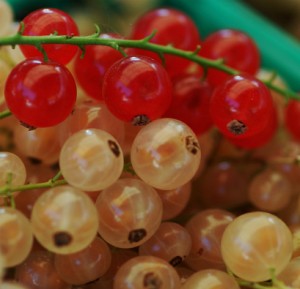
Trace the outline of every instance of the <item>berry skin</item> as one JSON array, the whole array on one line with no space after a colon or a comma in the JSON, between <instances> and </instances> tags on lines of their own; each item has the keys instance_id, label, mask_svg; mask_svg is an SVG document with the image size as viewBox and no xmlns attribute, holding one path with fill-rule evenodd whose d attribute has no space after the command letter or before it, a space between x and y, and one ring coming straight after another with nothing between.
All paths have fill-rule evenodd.
<instances>
[{"instance_id":1,"label":"berry skin","mask_svg":"<svg viewBox=\"0 0 300 289\"><path fill-rule=\"evenodd\" d=\"M179 120L187 124L193 130L196 135L200 135L207 131L211 128L212 122L208 108L213 90L212 86L205 81L201 81L197 75L190 74L186 74L177 77L173 79L173 96L171 104L168 110L165 115L165 117L174 118Z\"/></svg>"},{"instance_id":2,"label":"berry skin","mask_svg":"<svg viewBox=\"0 0 300 289\"><path fill-rule=\"evenodd\" d=\"M18 119L27 126L32 127L46 127L53 126L61 122L72 112L76 99L76 84L70 72L62 65L53 61L45 62L40 59L27 59L16 66L11 72L7 79L5 86L5 97L7 106L15 116Z\"/></svg>"},{"instance_id":3,"label":"berry skin","mask_svg":"<svg viewBox=\"0 0 300 289\"><path fill-rule=\"evenodd\" d=\"M115 183L101 191L96 201L96 207L98 214L99 223L98 232L103 239L108 243L118 248L132 248L137 247L151 238L160 225L162 217L162 201L154 188L140 180L132 178L119 178Z\"/></svg>"},{"instance_id":4,"label":"berry skin","mask_svg":"<svg viewBox=\"0 0 300 289\"><path fill-rule=\"evenodd\" d=\"M261 211L256 211L242 214L237 217L226 227L222 236L221 245L221 254L226 265L229 270L238 277L251 282L260 282L269 280L271 275L270 270L273 269L275 276L281 272L287 265L291 258L293 250L293 243L291 231L288 227L281 219L274 215Z\"/></svg>"},{"instance_id":5,"label":"berry skin","mask_svg":"<svg viewBox=\"0 0 300 289\"><path fill-rule=\"evenodd\" d=\"M34 236L42 246L51 252L59 254L69 254L78 252L82 250L92 243L97 233L98 225L97 211L90 197L82 191L66 184L65 186L52 187L41 194L34 204L31 215L31 224Z\"/></svg>"},{"instance_id":6,"label":"berry skin","mask_svg":"<svg viewBox=\"0 0 300 289\"><path fill-rule=\"evenodd\" d=\"M152 59L144 56L129 56L120 60L112 65L105 75L103 83L103 97L108 109L118 118L127 122L131 122L135 125L142 125L160 117L165 113L171 103L172 93L172 88L171 81L165 69L159 63Z\"/></svg>"},{"instance_id":7,"label":"berry skin","mask_svg":"<svg viewBox=\"0 0 300 289\"><path fill-rule=\"evenodd\" d=\"M132 258L121 265L115 276L113 289L154 289L177 289L181 288L180 279L176 271L169 263L162 259L157 257L151 256L139 256Z\"/></svg>"},{"instance_id":8,"label":"berry skin","mask_svg":"<svg viewBox=\"0 0 300 289\"><path fill-rule=\"evenodd\" d=\"M203 41L200 53L201 56L211 59L223 59L225 64L242 72L254 75L258 70L260 66L260 54L258 48L251 38L243 32L229 29L224 29L211 34ZM215 86L226 80L228 78L228 74L216 69L210 68L208 70L208 74L207 78L210 83Z\"/></svg>"},{"instance_id":9,"label":"berry skin","mask_svg":"<svg viewBox=\"0 0 300 289\"><path fill-rule=\"evenodd\" d=\"M0 243L0 247L1 257L3 256L5 263L5 267L12 267L19 264L23 262L29 254L32 247L33 241L33 235L30 222L19 210L9 207L2 207L1 205L0 210L0 232L1 236Z\"/></svg>"},{"instance_id":10,"label":"berry skin","mask_svg":"<svg viewBox=\"0 0 300 289\"><path fill-rule=\"evenodd\" d=\"M183 185L190 181L194 176L200 164L201 156L201 150L196 136L193 132L191 128L184 123L175 119L165 118L161 118L143 127L135 137L131 146L131 152L130 157L132 166L138 177L156 189L165 190L171 190Z\"/></svg>"},{"instance_id":11,"label":"berry skin","mask_svg":"<svg viewBox=\"0 0 300 289\"><path fill-rule=\"evenodd\" d=\"M85 48L85 53L83 59L79 53L75 59L74 66L74 72L77 79L79 83L85 92L91 97L97 100L102 100L102 85L104 76L109 67L115 62L119 60L123 57L121 53L115 49L107 46L95 45L87 45ZM116 35L106 34L101 34L100 38L121 38Z\"/></svg>"},{"instance_id":12,"label":"berry skin","mask_svg":"<svg viewBox=\"0 0 300 289\"><path fill-rule=\"evenodd\" d=\"M228 140L236 146L240 148L247 149L253 149L261 147L265 145L271 141L275 134L278 128L278 117L274 108L273 111L268 118L265 127L257 133L249 136L249 137L238 138L234 137L228 138Z\"/></svg>"},{"instance_id":13,"label":"berry skin","mask_svg":"<svg viewBox=\"0 0 300 289\"><path fill-rule=\"evenodd\" d=\"M265 129L269 119L274 112L274 107L272 98L270 93L266 86L260 81L249 75L236 75L231 77L216 88L211 98L210 107L210 111L213 122L224 135L233 138L242 138L251 136L257 134Z\"/></svg>"},{"instance_id":14,"label":"berry skin","mask_svg":"<svg viewBox=\"0 0 300 289\"><path fill-rule=\"evenodd\" d=\"M290 100L287 105L285 109L284 115L284 119L285 125L287 129L293 138L299 142L300 140L300 125L298 120L300 115L300 101L298 100Z\"/></svg>"},{"instance_id":15,"label":"berry skin","mask_svg":"<svg viewBox=\"0 0 300 289\"><path fill-rule=\"evenodd\" d=\"M101 129L83 129L70 136L64 143L60 152L59 163L62 174L69 184L85 191L97 191L105 189L114 183L121 175L124 163L122 150L116 139L112 135Z\"/></svg>"},{"instance_id":16,"label":"berry skin","mask_svg":"<svg viewBox=\"0 0 300 289\"><path fill-rule=\"evenodd\" d=\"M185 14L181 11L168 8L163 8L150 11L142 16L135 24L132 32L130 36L131 39L142 39L152 34L155 30L155 35L149 42L162 45L171 45L177 48L189 51L194 51L200 43L200 36L197 28L194 22ZM182 73L191 63L190 61L176 56L168 55L164 55L165 61L165 66L168 72L172 76ZM146 50L136 49L132 49L130 53L148 56L155 59L160 62L162 61L157 54Z\"/></svg>"},{"instance_id":17,"label":"berry skin","mask_svg":"<svg viewBox=\"0 0 300 289\"><path fill-rule=\"evenodd\" d=\"M66 35L70 37L79 35L78 27L72 18L66 13L58 9L50 8L45 8L43 9L39 9L27 15L23 20L24 26L24 30L21 35L30 36L37 36L48 35L56 33L59 35ZM49 58L49 59L65 64L69 63L78 51L78 47L73 45L59 44L48 44L42 46ZM42 57L42 53L35 47L31 45L20 45L21 50L26 58L35 57Z\"/></svg>"}]
</instances>

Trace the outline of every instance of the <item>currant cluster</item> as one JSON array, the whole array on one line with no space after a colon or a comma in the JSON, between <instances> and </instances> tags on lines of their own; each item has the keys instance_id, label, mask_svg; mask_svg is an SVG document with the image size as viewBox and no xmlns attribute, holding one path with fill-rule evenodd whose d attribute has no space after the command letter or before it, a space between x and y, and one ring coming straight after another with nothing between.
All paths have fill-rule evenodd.
<instances>
[{"instance_id":1,"label":"currant cluster","mask_svg":"<svg viewBox=\"0 0 300 289\"><path fill-rule=\"evenodd\" d=\"M107 45L90 44L91 36L81 37L75 20L63 11L51 8L39 9L28 14L18 25L14 25L11 10L5 1L0 1L1 28L2 40L13 34L15 49L2 45L0 52L2 109L0 127L0 289L102 289L183 289L300 288L300 192L297 185L299 178L300 129L296 121L300 105L296 99L286 102L281 95L270 90L269 86L285 87L284 80L261 68L259 48L245 32L229 29L220 30L203 39L193 21L183 12L168 8L159 8L142 15L133 26L130 35L123 36L112 33L97 34ZM33 39L31 45L23 39Z\"/></svg>"}]
</instances>

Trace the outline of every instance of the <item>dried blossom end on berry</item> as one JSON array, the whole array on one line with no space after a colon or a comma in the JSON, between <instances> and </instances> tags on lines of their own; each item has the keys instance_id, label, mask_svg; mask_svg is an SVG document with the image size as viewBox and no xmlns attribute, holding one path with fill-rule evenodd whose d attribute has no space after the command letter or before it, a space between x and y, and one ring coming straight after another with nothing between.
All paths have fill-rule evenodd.
<instances>
[{"instance_id":1,"label":"dried blossom end on berry","mask_svg":"<svg viewBox=\"0 0 300 289\"><path fill-rule=\"evenodd\" d=\"M37 127L28 124L22 121L20 121L20 124L26 128L30 131L37 129L35 128Z\"/></svg>"},{"instance_id":2,"label":"dried blossom end on berry","mask_svg":"<svg viewBox=\"0 0 300 289\"><path fill-rule=\"evenodd\" d=\"M146 230L144 229L138 229L131 231L129 234L128 239L130 243L137 242L138 242L144 238L147 234Z\"/></svg>"},{"instance_id":3,"label":"dried blossom end on berry","mask_svg":"<svg viewBox=\"0 0 300 289\"><path fill-rule=\"evenodd\" d=\"M161 288L162 283L160 279L152 272L148 273L147 273L144 278L144 288L151 289L157 289Z\"/></svg>"},{"instance_id":4,"label":"dried blossom end on berry","mask_svg":"<svg viewBox=\"0 0 300 289\"><path fill-rule=\"evenodd\" d=\"M175 267L182 263L183 259L182 257L178 256L174 257L172 260L171 259L169 263L174 267Z\"/></svg>"},{"instance_id":5,"label":"dried blossom end on berry","mask_svg":"<svg viewBox=\"0 0 300 289\"><path fill-rule=\"evenodd\" d=\"M227 125L228 130L233 134L236 135L240 135L244 134L247 130L248 129L247 127L242 121L238 120L231 120Z\"/></svg>"},{"instance_id":6,"label":"dried blossom end on berry","mask_svg":"<svg viewBox=\"0 0 300 289\"><path fill-rule=\"evenodd\" d=\"M53 239L56 246L60 247L68 245L72 242L72 237L69 233L65 232L58 232L54 234Z\"/></svg>"},{"instance_id":7,"label":"dried blossom end on berry","mask_svg":"<svg viewBox=\"0 0 300 289\"><path fill-rule=\"evenodd\" d=\"M149 123L150 121L150 120L147 115L141 114L143 115L138 115L133 118L132 123L135 126L143 126Z\"/></svg>"}]
</instances>

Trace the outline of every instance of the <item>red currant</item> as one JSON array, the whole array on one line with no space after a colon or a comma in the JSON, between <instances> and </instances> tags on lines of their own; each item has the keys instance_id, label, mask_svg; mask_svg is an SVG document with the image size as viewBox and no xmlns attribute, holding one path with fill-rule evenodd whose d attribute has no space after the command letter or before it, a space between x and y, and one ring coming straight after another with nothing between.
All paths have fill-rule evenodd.
<instances>
[{"instance_id":1,"label":"red currant","mask_svg":"<svg viewBox=\"0 0 300 289\"><path fill-rule=\"evenodd\" d=\"M76 99L76 84L69 70L64 66L55 62L45 62L41 59L27 59L16 66L11 72L7 79L5 87L5 98L8 107L15 116L17 118L26 125L34 127L46 127L55 125L61 122L72 112Z\"/></svg>"},{"instance_id":2,"label":"red currant","mask_svg":"<svg viewBox=\"0 0 300 289\"><path fill-rule=\"evenodd\" d=\"M173 95L172 102L168 110L165 115L167 117L174 118L180 120L184 122L192 128L195 134L199 135L203 133L209 129L212 125L212 121L210 116L209 109L210 98L212 93L212 88L206 81L202 81L195 75L183 75L174 79L173 80Z\"/></svg>"},{"instance_id":3,"label":"red currant","mask_svg":"<svg viewBox=\"0 0 300 289\"><path fill-rule=\"evenodd\" d=\"M224 135L231 137L240 138L251 136L265 129L269 118L274 110L273 100L269 90L262 82L250 75L237 75L229 77L229 79L215 89L210 101L210 111L212 119L214 123Z\"/></svg>"},{"instance_id":4,"label":"red currant","mask_svg":"<svg viewBox=\"0 0 300 289\"><path fill-rule=\"evenodd\" d=\"M298 120L300 115L300 101L298 100L290 100L287 105L284 112L284 119L285 125L287 129L294 139L300 141L300 125Z\"/></svg>"},{"instance_id":5,"label":"red currant","mask_svg":"<svg viewBox=\"0 0 300 289\"><path fill-rule=\"evenodd\" d=\"M112 48L107 46L97 45L87 45L85 48L85 54L83 58L79 55L75 58L74 69L75 75L79 83L86 93L93 98L98 100L102 100L102 86L104 75L105 73L112 64L123 57L120 52ZM121 38L116 35L107 34L103 34L99 37L104 38Z\"/></svg>"},{"instance_id":6,"label":"red currant","mask_svg":"<svg viewBox=\"0 0 300 289\"><path fill-rule=\"evenodd\" d=\"M149 41L152 43L164 45L170 44L175 47L181 49L193 51L196 49L200 42L200 36L196 25L187 15L180 11L168 8L160 8L148 12L138 19L133 28L130 38L135 39L141 39L147 37L156 30L155 36ZM186 67L190 65L190 61L182 58L170 55L165 55L165 62L167 70L172 76L183 71ZM152 52L145 50L134 49L132 53L151 57L161 62L161 61L158 55Z\"/></svg>"},{"instance_id":7,"label":"red currant","mask_svg":"<svg viewBox=\"0 0 300 289\"><path fill-rule=\"evenodd\" d=\"M22 21L24 24L24 30L21 34L28 36L37 36L48 35L56 33L59 35L66 35L71 37L79 35L78 27L72 18L66 13L58 9L50 8L44 8L32 12L25 17ZM59 62L63 64L70 62L77 52L79 47L73 45L59 44L44 44L42 46L51 60ZM41 57L42 53L35 47L31 45L20 45L21 50L26 58L33 57Z\"/></svg>"},{"instance_id":8,"label":"red currant","mask_svg":"<svg viewBox=\"0 0 300 289\"><path fill-rule=\"evenodd\" d=\"M124 121L131 122L136 125L141 125L160 117L166 112L170 104L172 96L172 87L170 79L165 69L159 63L152 59L144 56L134 57L128 56L113 64L109 69L105 75L103 83L103 98L109 110L118 118Z\"/></svg>"},{"instance_id":9,"label":"red currant","mask_svg":"<svg viewBox=\"0 0 300 289\"><path fill-rule=\"evenodd\" d=\"M267 119L267 122L263 130L262 130L255 134L248 137L240 138L227 138L236 146L245 149L253 149L261 147L265 145L269 142L270 142L278 128L278 119L275 108L273 111Z\"/></svg>"},{"instance_id":10,"label":"red currant","mask_svg":"<svg viewBox=\"0 0 300 289\"><path fill-rule=\"evenodd\" d=\"M254 41L247 35L243 32L229 29L224 29L211 34L203 41L200 53L201 56L211 59L223 59L225 65L227 65L240 71L246 73L253 75L257 72L260 66L260 53ZM219 84L227 78L228 74L216 69L210 68L208 71L208 81L215 86Z\"/></svg>"}]
</instances>

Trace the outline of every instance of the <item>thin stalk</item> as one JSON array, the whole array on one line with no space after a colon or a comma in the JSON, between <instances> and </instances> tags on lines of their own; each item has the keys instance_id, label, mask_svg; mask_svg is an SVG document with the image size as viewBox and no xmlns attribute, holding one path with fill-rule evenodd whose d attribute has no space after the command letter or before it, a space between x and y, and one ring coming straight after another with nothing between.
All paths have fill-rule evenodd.
<instances>
[{"instance_id":1,"label":"thin stalk","mask_svg":"<svg viewBox=\"0 0 300 289\"><path fill-rule=\"evenodd\" d=\"M29 190L44 188L50 188L58 186L67 184L67 181L63 179L58 180L56 177L53 178L45 182L31 184L27 184L16 186L4 185L6 186L0 187L0 196L5 196L10 193L13 192L17 192Z\"/></svg>"},{"instance_id":2,"label":"thin stalk","mask_svg":"<svg viewBox=\"0 0 300 289\"><path fill-rule=\"evenodd\" d=\"M100 37L100 30L98 26L96 26L96 33L88 36L78 36L56 35L55 33L47 36L25 36L20 33L17 33L11 36L0 37L0 45L9 45L13 47L17 45L31 45L40 50L43 44L67 44L79 46L83 52L86 45L100 45L109 46L119 51L124 55L124 48L137 48L152 51L163 57L165 54L178 56L187 59L204 67L205 69L210 68L214 68L231 75L239 74L242 72L227 66L223 63L223 59L212 60L199 56L198 53L201 48L200 46L194 51L187 51L176 48L171 45L162 45L151 43L151 39L154 37L155 33L153 33L147 37L141 40L119 39L109 39ZM289 99L300 99L299 94L290 90L281 88L269 81L261 81L268 87Z\"/></svg>"},{"instance_id":3,"label":"thin stalk","mask_svg":"<svg viewBox=\"0 0 300 289\"><path fill-rule=\"evenodd\" d=\"M2 119L7 117L13 114L8 110L6 110L1 112L0 113L0 119Z\"/></svg>"}]
</instances>

